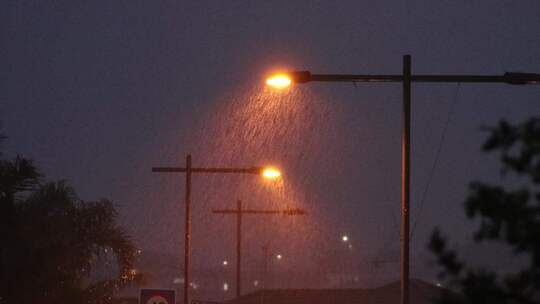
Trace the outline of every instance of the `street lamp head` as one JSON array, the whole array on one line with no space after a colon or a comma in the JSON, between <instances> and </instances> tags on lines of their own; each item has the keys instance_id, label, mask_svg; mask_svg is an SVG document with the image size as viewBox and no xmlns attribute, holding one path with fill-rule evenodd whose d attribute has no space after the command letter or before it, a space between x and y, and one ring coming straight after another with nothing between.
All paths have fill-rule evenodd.
<instances>
[{"instance_id":1,"label":"street lamp head","mask_svg":"<svg viewBox=\"0 0 540 304\"><path fill-rule=\"evenodd\" d=\"M286 74L281 73L279 74L275 74L266 79L266 83L267 85L278 89L282 89L288 87L292 84L292 79Z\"/></svg>"},{"instance_id":2,"label":"street lamp head","mask_svg":"<svg viewBox=\"0 0 540 304\"><path fill-rule=\"evenodd\" d=\"M279 73L271 75L266 81L267 85L280 89L288 87L295 83L304 83L310 81L312 77L311 73L308 71L293 71L291 72Z\"/></svg>"},{"instance_id":3,"label":"street lamp head","mask_svg":"<svg viewBox=\"0 0 540 304\"><path fill-rule=\"evenodd\" d=\"M263 168L261 173L264 178L269 179L276 179L280 177L281 176L281 172L277 169L273 167L266 167L264 168Z\"/></svg>"}]
</instances>

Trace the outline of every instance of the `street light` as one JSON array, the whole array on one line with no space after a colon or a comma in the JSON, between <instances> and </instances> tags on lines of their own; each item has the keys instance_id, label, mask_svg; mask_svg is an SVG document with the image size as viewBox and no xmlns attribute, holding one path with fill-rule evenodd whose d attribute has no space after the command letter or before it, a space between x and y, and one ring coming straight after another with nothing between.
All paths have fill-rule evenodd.
<instances>
[{"instance_id":1,"label":"street light","mask_svg":"<svg viewBox=\"0 0 540 304\"><path fill-rule=\"evenodd\" d=\"M275 167L259 167L237 168L228 168L220 167L216 168L200 167L193 167L192 162L191 155L188 154L186 158L186 167L153 167L151 172L174 173L186 173L185 213L185 225L184 270L184 276L185 280L184 287L184 304L190 304L189 297L190 271L191 237L191 199L192 177L192 173L206 173L210 174L214 173L231 174L252 174L261 176L265 178L277 178L281 176L281 173Z\"/></svg>"},{"instance_id":2,"label":"street light","mask_svg":"<svg viewBox=\"0 0 540 304\"><path fill-rule=\"evenodd\" d=\"M266 81L266 84L270 86L275 88L282 89L290 86L297 83L305 83L309 81L315 81L313 77L317 78L318 75L313 75L308 71L292 71L290 72L286 72L274 74L269 76Z\"/></svg>"},{"instance_id":3,"label":"street light","mask_svg":"<svg viewBox=\"0 0 540 304\"><path fill-rule=\"evenodd\" d=\"M290 71L271 75L266 80L267 85L277 88L283 88L295 84L311 82L315 81L320 82L404 82L405 76L400 74L390 75L363 75L341 74L313 74L308 71ZM502 83L518 85L535 84L540 84L540 74L534 73L507 72L502 75L410 75L410 82L455 82L478 83Z\"/></svg>"},{"instance_id":4,"label":"street light","mask_svg":"<svg viewBox=\"0 0 540 304\"><path fill-rule=\"evenodd\" d=\"M292 79L286 74L274 74L266 80L266 84L273 87L278 88L283 88L288 87L292 84Z\"/></svg>"},{"instance_id":5,"label":"street light","mask_svg":"<svg viewBox=\"0 0 540 304\"><path fill-rule=\"evenodd\" d=\"M313 74L308 71L295 71L284 73L270 77L266 83L271 86L278 88L287 87L294 83L321 82L356 82L378 83L401 82L403 91L402 132L402 142L401 146L402 152L401 189L401 262L401 304L409 304L409 209L410 187L410 146L411 82L444 83L450 82L462 83L503 83L515 85L540 84L540 74L508 72L502 75L411 75L411 56L406 54L403 58L403 73L394 75L362 75L340 74Z\"/></svg>"},{"instance_id":6,"label":"street light","mask_svg":"<svg viewBox=\"0 0 540 304\"><path fill-rule=\"evenodd\" d=\"M262 170L262 176L267 179L275 179L280 177L281 176L281 172L277 169L273 167L267 167Z\"/></svg>"}]
</instances>

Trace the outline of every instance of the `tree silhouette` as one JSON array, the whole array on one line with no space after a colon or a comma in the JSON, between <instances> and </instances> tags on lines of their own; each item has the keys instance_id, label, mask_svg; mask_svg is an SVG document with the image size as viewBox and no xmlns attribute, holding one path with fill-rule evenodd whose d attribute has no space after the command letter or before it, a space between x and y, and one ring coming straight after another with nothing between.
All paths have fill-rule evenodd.
<instances>
[{"instance_id":1,"label":"tree silhouette","mask_svg":"<svg viewBox=\"0 0 540 304\"><path fill-rule=\"evenodd\" d=\"M116 224L117 213L110 201L85 202L78 199L73 189L64 181L42 184L40 174L31 161L18 156L13 160L0 160L0 303L109 303L113 293L141 276L133 270L136 249L126 232ZM112 256L116 261L113 268L118 274L113 278L99 280L92 277L92 270Z\"/></svg>"},{"instance_id":2,"label":"tree silhouette","mask_svg":"<svg viewBox=\"0 0 540 304\"><path fill-rule=\"evenodd\" d=\"M503 175L512 174L524 179L522 186L516 190L511 190L502 186L496 186L475 182L470 185L470 192L465 204L466 215L472 219L479 219L480 226L473 236L476 242L494 241L509 245L515 255L527 257L527 266L509 274L499 275L496 271L471 267L459 259L457 251L449 249L442 235L437 229L433 234L428 247L435 253L442 268L441 277L445 278L459 292L455 294L445 294L437 303L540 303L540 193L538 189L540 182L540 119L533 118L520 125L513 126L503 121L496 128L490 129L490 134L482 149L487 152L500 152Z\"/></svg>"}]
</instances>

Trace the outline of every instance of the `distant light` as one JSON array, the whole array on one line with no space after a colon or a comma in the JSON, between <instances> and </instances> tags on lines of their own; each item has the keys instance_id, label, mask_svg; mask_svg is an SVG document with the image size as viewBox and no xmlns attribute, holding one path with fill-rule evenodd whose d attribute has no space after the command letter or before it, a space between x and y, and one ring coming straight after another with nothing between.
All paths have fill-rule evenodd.
<instances>
[{"instance_id":1,"label":"distant light","mask_svg":"<svg viewBox=\"0 0 540 304\"><path fill-rule=\"evenodd\" d=\"M282 255L281 254L277 254L276 257L278 259L282 259Z\"/></svg>"},{"instance_id":2,"label":"distant light","mask_svg":"<svg viewBox=\"0 0 540 304\"><path fill-rule=\"evenodd\" d=\"M139 256L142 252L142 250L140 249L139 250L138 248L137 253Z\"/></svg>"},{"instance_id":3,"label":"distant light","mask_svg":"<svg viewBox=\"0 0 540 304\"><path fill-rule=\"evenodd\" d=\"M341 239L342 239L343 242L348 242L349 238L347 235L343 235Z\"/></svg>"},{"instance_id":4,"label":"distant light","mask_svg":"<svg viewBox=\"0 0 540 304\"><path fill-rule=\"evenodd\" d=\"M189 283L189 284L193 289L197 290L199 286L199 285L193 282Z\"/></svg>"},{"instance_id":5,"label":"distant light","mask_svg":"<svg viewBox=\"0 0 540 304\"><path fill-rule=\"evenodd\" d=\"M257 280L255 280L254 282L253 280L253 284L254 286L258 286L259 285L259 281Z\"/></svg>"},{"instance_id":6,"label":"distant light","mask_svg":"<svg viewBox=\"0 0 540 304\"><path fill-rule=\"evenodd\" d=\"M226 260L225 260L221 263L225 266L229 265L228 264L228 261Z\"/></svg>"},{"instance_id":7,"label":"distant light","mask_svg":"<svg viewBox=\"0 0 540 304\"><path fill-rule=\"evenodd\" d=\"M351 249L353 248L352 244L348 244L348 248Z\"/></svg>"},{"instance_id":8,"label":"distant light","mask_svg":"<svg viewBox=\"0 0 540 304\"><path fill-rule=\"evenodd\" d=\"M292 82L291 78L286 74L275 74L270 77L266 80L266 84L275 88L282 89L290 86Z\"/></svg>"},{"instance_id":9,"label":"distant light","mask_svg":"<svg viewBox=\"0 0 540 304\"><path fill-rule=\"evenodd\" d=\"M437 282L436 285L438 287L442 287L442 284L439 282Z\"/></svg>"},{"instance_id":10,"label":"distant light","mask_svg":"<svg viewBox=\"0 0 540 304\"><path fill-rule=\"evenodd\" d=\"M224 283L223 286L223 291L225 291L225 292L229 290L229 286L228 283Z\"/></svg>"},{"instance_id":11,"label":"distant light","mask_svg":"<svg viewBox=\"0 0 540 304\"><path fill-rule=\"evenodd\" d=\"M134 268L132 269L130 269L130 275L134 276L135 275L138 273L136 269Z\"/></svg>"},{"instance_id":12,"label":"distant light","mask_svg":"<svg viewBox=\"0 0 540 304\"><path fill-rule=\"evenodd\" d=\"M275 179L281 176L281 172L275 168L271 167L268 167L263 169L262 174L263 177L269 179Z\"/></svg>"},{"instance_id":13,"label":"distant light","mask_svg":"<svg viewBox=\"0 0 540 304\"><path fill-rule=\"evenodd\" d=\"M183 284L184 282L184 278L176 278L173 280L173 284Z\"/></svg>"}]
</instances>

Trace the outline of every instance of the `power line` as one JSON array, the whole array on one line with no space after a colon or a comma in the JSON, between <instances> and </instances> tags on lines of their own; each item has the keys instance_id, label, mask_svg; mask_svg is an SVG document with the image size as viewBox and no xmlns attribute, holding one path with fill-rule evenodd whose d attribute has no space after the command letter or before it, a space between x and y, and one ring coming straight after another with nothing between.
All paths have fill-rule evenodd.
<instances>
[{"instance_id":1,"label":"power line","mask_svg":"<svg viewBox=\"0 0 540 304\"><path fill-rule=\"evenodd\" d=\"M421 199L420 203L419 212L414 222L413 227L411 233L411 240L412 240L417 224L421 216L426 197L432 182L434 173L438 165L440 155L446 136L448 127L454 112L455 105L457 101L461 83L458 82L454 95L453 100L449 108L447 117L437 149L434 161L431 169L429 175L428 180Z\"/></svg>"}]
</instances>

